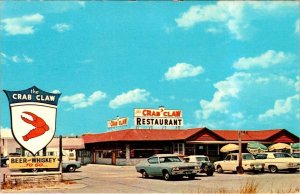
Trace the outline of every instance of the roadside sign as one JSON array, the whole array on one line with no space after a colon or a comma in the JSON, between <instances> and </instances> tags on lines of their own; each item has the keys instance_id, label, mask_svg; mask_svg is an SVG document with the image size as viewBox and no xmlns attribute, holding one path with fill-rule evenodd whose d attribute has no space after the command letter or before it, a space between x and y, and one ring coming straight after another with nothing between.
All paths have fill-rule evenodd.
<instances>
[{"instance_id":1,"label":"roadside sign","mask_svg":"<svg viewBox=\"0 0 300 194\"><path fill-rule=\"evenodd\" d=\"M58 157L50 156L37 156L35 157L9 157L9 168L12 169L24 169L43 168L58 168L59 163L58 161Z\"/></svg>"},{"instance_id":2,"label":"roadside sign","mask_svg":"<svg viewBox=\"0 0 300 194\"><path fill-rule=\"evenodd\" d=\"M11 118L11 125L12 133L16 141L23 147L29 151L34 155L40 150L47 146L50 142L54 136L56 128L56 120L57 106L58 100L61 94L57 94L46 92L34 86L25 90L17 91L10 91L4 90L9 102Z\"/></svg>"}]
</instances>

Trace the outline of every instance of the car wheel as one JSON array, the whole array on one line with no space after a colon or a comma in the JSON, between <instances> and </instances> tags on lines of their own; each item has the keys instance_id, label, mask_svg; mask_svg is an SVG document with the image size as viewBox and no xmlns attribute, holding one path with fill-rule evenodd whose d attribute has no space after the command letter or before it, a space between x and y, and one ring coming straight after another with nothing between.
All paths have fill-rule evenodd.
<instances>
[{"instance_id":1,"label":"car wheel","mask_svg":"<svg viewBox=\"0 0 300 194\"><path fill-rule=\"evenodd\" d=\"M271 173L276 173L278 170L276 166L269 166L269 169Z\"/></svg>"},{"instance_id":2,"label":"car wheel","mask_svg":"<svg viewBox=\"0 0 300 194\"><path fill-rule=\"evenodd\" d=\"M67 167L67 171L70 172L74 172L76 170L76 166L72 165L71 165Z\"/></svg>"},{"instance_id":3,"label":"car wheel","mask_svg":"<svg viewBox=\"0 0 300 194\"><path fill-rule=\"evenodd\" d=\"M206 174L208 175L206 176L213 176L214 171L212 170L208 170Z\"/></svg>"},{"instance_id":4,"label":"car wheel","mask_svg":"<svg viewBox=\"0 0 300 194\"><path fill-rule=\"evenodd\" d=\"M166 171L164 171L163 176L166 181L170 180L171 178L170 174Z\"/></svg>"},{"instance_id":5,"label":"car wheel","mask_svg":"<svg viewBox=\"0 0 300 194\"><path fill-rule=\"evenodd\" d=\"M223 170L221 166L218 166L217 169L218 174L219 173L223 173Z\"/></svg>"},{"instance_id":6,"label":"car wheel","mask_svg":"<svg viewBox=\"0 0 300 194\"><path fill-rule=\"evenodd\" d=\"M141 174L142 172L142 178L148 178L149 176L145 170L142 170Z\"/></svg>"},{"instance_id":7,"label":"car wheel","mask_svg":"<svg viewBox=\"0 0 300 194\"><path fill-rule=\"evenodd\" d=\"M192 175L188 175L188 177L190 180L194 180L196 175L194 174L190 174Z\"/></svg>"},{"instance_id":8,"label":"car wheel","mask_svg":"<svg viewBox=\"0 0 300 194\"><path fill-rule=\"evenodd\" d=\"M297 172L297 169L289 169L290 174L291 173L293 173Z\"/></svg>"},{"instance_id":9,"label":"car wheel","mask_svg":"<svg viewBox=\"0 0 300 194\"><path fill-rule=\"evenodd\" d=\"M239 165L236 169L236 172L239 174L243 174L244 172L244 171L243 167L239 167Z\"/></svg>"},{"instance_id":10,"label":"car wheel","mask_svg":"<svg viewBox=\"0 0 300 194\"><path fill-rule=\"evenodd\" d=\"M31 171L35 173L39 172L38 171L38 169L37 168L33 168Z\"/></svg>"}]
</instances>

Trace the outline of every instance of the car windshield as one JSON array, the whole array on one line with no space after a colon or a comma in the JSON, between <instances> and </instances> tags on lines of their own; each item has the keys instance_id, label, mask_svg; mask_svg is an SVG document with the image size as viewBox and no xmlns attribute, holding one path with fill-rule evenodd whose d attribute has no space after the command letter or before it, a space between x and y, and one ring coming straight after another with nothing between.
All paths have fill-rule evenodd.
<instances>
[{"instance_id":1,"label":"car windshield","mask_svg":"<svg viewBox=\"0 0 300 194\"><path fill-rule=\"evenodd\" d=\"M176 156L171 156L167 157L160 157L159 159L160 163L175 162L182 162L180 158Z\"/></svg>"},{"instance_id":2,"label":"car windshield","mask_svg":"<svg viewBox=\"0 0 300 194\"><path fill-rule=\"evenodd\" d=\"M290 155L286 153L275 153L274 156L276 158L291 158L291 155Z\"/></svg>"},{"instance_id":3,"label":"car windshield","mask_svg":"<svg viewBox=\"0 0 300 194\"><path fill-rule=\"evenodd\" d=\"M245 154L242 156L244 160L254 160L255 159L253 155L249 154Z\"/></svg>"},{"instance_id":4,"label":"car windshield","mask_svg":"<svg viewBox=\"0 0 300 194\"><path fill-rule=\"evenodd\" d=\"M205 162L209 161L207 157L196 157L196 159L198 162L207 161Z\"/></svg>"}]
</instances>

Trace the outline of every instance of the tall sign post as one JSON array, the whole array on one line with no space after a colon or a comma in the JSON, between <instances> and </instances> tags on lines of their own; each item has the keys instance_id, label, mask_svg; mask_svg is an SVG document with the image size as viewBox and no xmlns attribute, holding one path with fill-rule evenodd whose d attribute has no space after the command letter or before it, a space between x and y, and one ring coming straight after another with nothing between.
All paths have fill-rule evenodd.
<instances>
[{"instance_id":1,"label":"tall sign post","mask_svg":"<svg viewBox=\"0 0 300 194\"><path fill-rule=\"evenodd\" d=\"M15 139L21 146L27 150L34 156L41 150L47 146L53 138L56 130L56 125L57 105L59 98L61 94L58 94L46 92L40 89L35 86L24 90L16 91L12 91L4 90L9 102L11 121L11 125L12 133ZM26 157L23 161L29 162L27 166L29 168L48 168L45 162L54 161L58 160L51 160L48 156L43 159L34 160L38 162L32 165L33 160L32 159L27 160ZM10 167L13 162L19 163L21 158L16 159L10 156Z\"/></svg>"}]
</instances>

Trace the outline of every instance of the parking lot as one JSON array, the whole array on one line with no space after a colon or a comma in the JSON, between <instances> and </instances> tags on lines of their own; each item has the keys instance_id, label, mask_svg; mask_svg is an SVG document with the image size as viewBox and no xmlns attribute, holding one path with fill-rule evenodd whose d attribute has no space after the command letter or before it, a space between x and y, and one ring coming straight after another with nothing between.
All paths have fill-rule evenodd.
<instances>
[{"instance_id":1,"label":"parking lot","mask_svg":"<svg viewBox=\"0 0 300 194\"><path fill-rule=\"evenodd\" d=\"M198 176L193 180L184 179L180 180L166 181L160 178L151 178L143 179L140 174L135 171L135 167L131 166L116 166L91 164L82 167L73 173L64 173L64 180L68 180L73 183L62 187L58 186L56 187L25 190L6 190L3 192L25 192L30 193L34 192L61 193L239 193L244 189L250 189L258 193L300 193L300 174L284 172L271 174L272 173L255 174L247 173L240 175L229 173L219 174L215 173L211 178L203 174Z\"/></svg>"}]
</instances>

